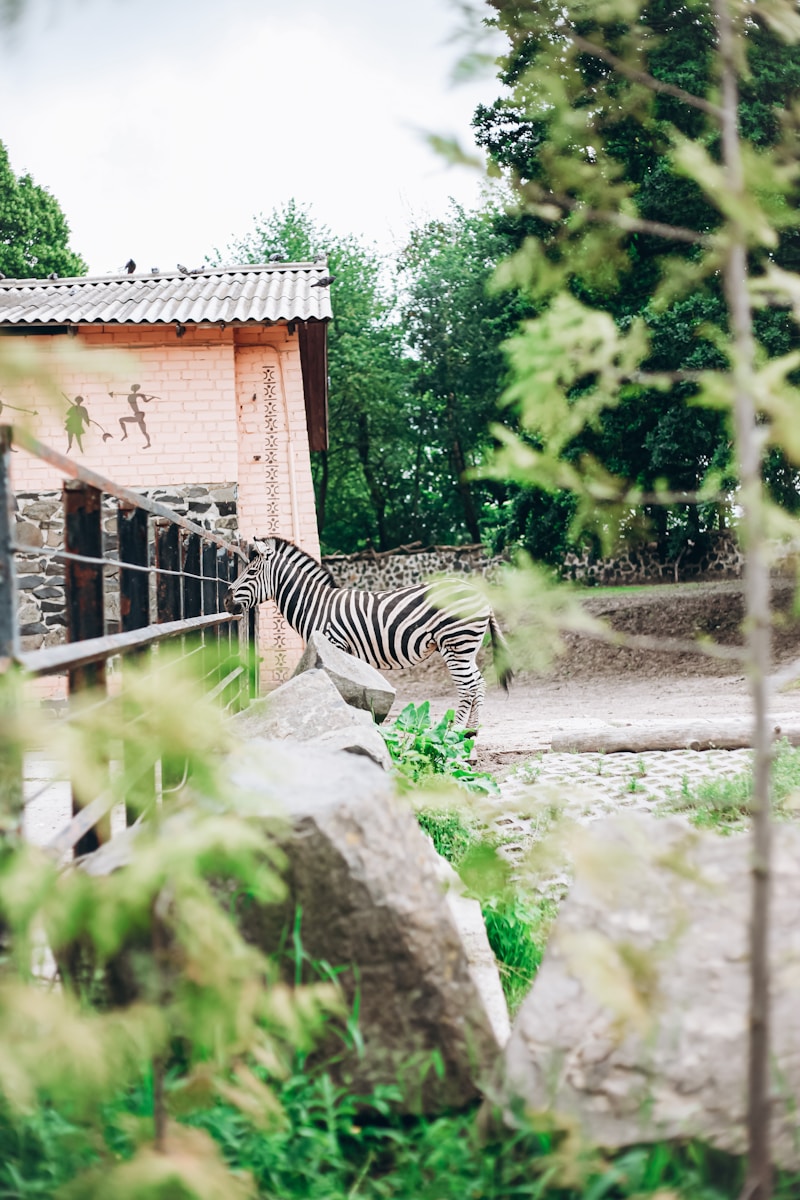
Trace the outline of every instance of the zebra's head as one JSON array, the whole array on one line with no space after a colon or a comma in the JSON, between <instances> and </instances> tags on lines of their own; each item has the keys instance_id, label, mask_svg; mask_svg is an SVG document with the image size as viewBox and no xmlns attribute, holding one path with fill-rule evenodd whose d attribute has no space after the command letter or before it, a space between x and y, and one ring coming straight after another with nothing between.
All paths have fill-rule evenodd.
<instances>
[{"instance_id":1,"label":"zebra's head","mask_svg":"<svg viewBox=\"0 0 800 1200\"><path fill-rule=\"evenodd\" d=\"M256 605L273 597L274 589L271 569L275 559L279 543L273 538L253 541L248 565L232 584L225 598L224 604L227 611L234 615L238 615Z\"/></svg>"}]
</instances>

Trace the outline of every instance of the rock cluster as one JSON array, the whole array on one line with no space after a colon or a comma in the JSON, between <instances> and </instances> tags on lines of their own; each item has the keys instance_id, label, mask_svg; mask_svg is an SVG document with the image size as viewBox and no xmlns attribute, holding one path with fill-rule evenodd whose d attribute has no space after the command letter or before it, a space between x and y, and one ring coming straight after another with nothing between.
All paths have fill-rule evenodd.
<instances>
[{"instance_id":1,"label":"rock cluster","mask_svg":"<svg viewBox=\"0 0 800 1200\"><path fill-rule=\"evenodd\" d=\"M371 712L384 685L359 662L316 640L299 675L232 721L237 744L225 767L236 802L250 817L274 827L277 811L285 818L276 835L287 861L287 898L265 906L250 901L237 912L245 936L268 952L279 950L289 929L299 929L305 962L335 969L349 1013L358 1013L360 1045L331 1029L332 1040L317 1048L344 1085L361 1095L382 1084L398 1085L407 1111L434 1113L485 1097L487 1117L511 1125L543 1113L550 1128L561 1126L606 1149L670 1139L699 1138L731 1154L744 1152L749 1008L748 942L750 849L748 839L699 832L681 819L658 820L649 814L595 821L572 845L576 880L562 904L542 965L509 1033L507 1012L478 904L464 896L452 871L438 856L397 790ZM800 1092L800 1013L796 1001L800 971L800 830L783 825L776 849L772 935L773 1144L776 1162L789 1169L800 1169L796 1097ZM107 848L97 853L98 869L112 869L121 859ZM358 697L357 709L344 696Z\"/></svg>"}]
</instances>

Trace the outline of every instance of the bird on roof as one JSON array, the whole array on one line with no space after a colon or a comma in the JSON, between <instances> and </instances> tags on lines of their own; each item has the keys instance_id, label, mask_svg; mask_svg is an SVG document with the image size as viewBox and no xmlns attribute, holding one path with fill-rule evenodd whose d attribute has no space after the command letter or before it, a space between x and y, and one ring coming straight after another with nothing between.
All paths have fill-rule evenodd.
<instances>
[{"instance_id":1,"label":"bird on roof","mask_svg":"<svg viewBox=\"0 0 800 1200\"><path fill-rule=\"evenodd\" d=\"M48 277L49 280L56 280L59 278L58 274L54 271L49 274Z\"/></svg>"},{"instance_id":2,"label":"bird on roof","mask_svg":"<svg viewBox=\"0 0 800 1200\"><path fill-rule=\"evenodd\" d=\"M187 275L190 273L188 268L185 265L178 263L177 266L178 271L183 275Z\"/></svg>"},{"instance_id":3,"label":"bird on roof","mask_svg":"<svg viewBox=\"0 0 800 1200\"><path fill-rule=\"evenodd\" d=\"M314 287L328 287L331 283L335 281L336 277L331 275L327 275L320 278L309 286Z\"/></svg>"},{"instance_id":4,"label":"bird on roof","mask_svg":"<svg viewBox=\"0 0 800 1200\"><path fill-rule=\"evenodd\" d=\"M271 255L270 255L267 261L274 263L282 263L286 260L280 253L276 253Z\"/></svg>"},{"instance_id":5,"label":"bird on roof","mask_svg":"<svg viewBox=\"0 0 800 1200\"><path fill-rule=\"evenodd\" d=\"M131 258L125 263L125 269L126 273L131 274L136 271L136 265L135 261Z\"/></svg>"},{"instance_id":6,"label":"bird on roof","mask_svg":"<svg viewBox=\"0 0 800 1200\"><path fill-rule=\"evenodd\" d=\"M150 270L151 274L155 275L159 274L159 269L157 266L153 266Z\"/></svg>"}]
</instances>

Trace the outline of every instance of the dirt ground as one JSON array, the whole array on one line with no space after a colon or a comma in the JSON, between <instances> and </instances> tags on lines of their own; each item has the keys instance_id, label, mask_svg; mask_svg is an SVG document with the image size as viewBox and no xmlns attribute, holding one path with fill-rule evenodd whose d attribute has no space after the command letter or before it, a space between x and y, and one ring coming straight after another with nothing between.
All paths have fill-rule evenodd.
<instances>
[{"instance_id":1,"label":"dirt ground","mask_svg":"<svg viewBox=\"0 0 800 1200\"><path fill-rule=\"evenodd\" d=\"M507 696L492 680L491 666L485 673L489 683L482 725L477 742L478 766L500 772L548 748L555 734L591 730L611 721L642 726L667 719L678 721L702 718L723 724L732 718L745 718L751 713L747 680L737 663L710 659L701 655L645 652L610 646L568 634L565 651L545 674L520 669ZM585 606L592 615L605 617L614 628L629 633L688 639L704 635L731 647L741 643L743 588L737 581L658 586L639 591L586 596ZM418 668L389 675L398 692L392 716L408 703L430 699L434 717L454 706L455 693L448 673L438 654ZM781 582L773 586L775 664L780 666L800 656L800 618L792 615L793 585ZM800 718L800 687L775 694L769 711L776 721Z\"/></svg>"}]
</instances>

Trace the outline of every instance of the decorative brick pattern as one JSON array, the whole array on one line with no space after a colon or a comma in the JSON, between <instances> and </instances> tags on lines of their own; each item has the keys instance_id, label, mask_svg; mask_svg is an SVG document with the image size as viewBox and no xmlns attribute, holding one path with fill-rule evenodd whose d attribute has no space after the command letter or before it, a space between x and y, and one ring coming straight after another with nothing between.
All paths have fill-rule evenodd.
<instances>
[{"instance_id":1,"label":"decorative brick pattern","mask_svg":"<svg viewBox=\"0 0 800 1200\"><path fill-rule=\"evenodd\" d=\"M240 532L247 540L260 536L279 535L290 539L316 557L319 553L315 506L309 455L302 450L306 443L305 405L299 359L284 328L242 330L236 340L236 389L240 431L238 468ZM260 621L261 684L267 689L286 681L302 655L303 643L271 604L261 608Z\"/></svg>"}]
</instances>

